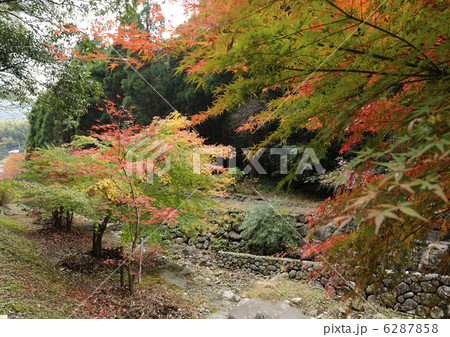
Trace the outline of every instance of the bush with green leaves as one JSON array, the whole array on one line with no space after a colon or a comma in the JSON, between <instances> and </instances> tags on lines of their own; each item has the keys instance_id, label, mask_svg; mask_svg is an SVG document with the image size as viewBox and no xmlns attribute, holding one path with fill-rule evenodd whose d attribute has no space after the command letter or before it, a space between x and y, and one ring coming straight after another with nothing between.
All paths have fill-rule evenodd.
<instances>
[{"instance_id":1,"label":"bush with green leaves","mask_svg":"<svg viewBox=\"0 0 450 337\"><path fill-rule=\"evenodd\" d=\"M298 234L295 230L292 222L279 208L279 203L264 203L255 206L248 211L242 224L243 232L244 237L249 237L249 248L251 252L263 255L269 255L282 252L287 245L297 242L300 238Z\"/></svg>"},{"instance_id":2,"label":"bush with green leaves","mask_svg":"<svg viewBox=\"0 0 450 337\"><path fill-rule=\"evenodd\" d=\"M74 213L85 214L87 213L90 207L92 200L87 194L70 188L65 186L56 184L48 186L40 184L32 184L24 194L24 202L31 207L39 209L43 211L42 215L44 219L51 219L55 227L60 229L64 226L67 231L70 231L72 226Z\"/></svg>"},{"instance_id":3,"label":"bush with green leaves","mask_svg":"<svg viewBox=\"0 0 450 337\"><path fill-rule=\"evenodd\" d=\"M245 173L243 171L236 167L233 167L229 169L229 175L235 179L235 182L241 182L239 181L243 180Z\"/></svg>"},{"instance_id":4,"label":"bush with green leaves","mask_svg":"<svg viewBox=\"0 0 450 337\"><path fill-rule=\"evenodd\" d=\"M0 180L0 207L8 204L19 197L19 184L15 181L11 179L4 179Z\"/></svg>"}]
</instances>

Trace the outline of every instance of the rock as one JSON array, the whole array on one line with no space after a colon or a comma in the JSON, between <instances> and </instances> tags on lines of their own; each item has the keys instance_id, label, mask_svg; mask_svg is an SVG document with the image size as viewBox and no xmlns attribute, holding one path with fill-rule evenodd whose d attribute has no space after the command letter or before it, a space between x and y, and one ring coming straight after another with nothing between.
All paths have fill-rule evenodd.
<instances>
[{"instance_id":1,"label":"rock","mask_svg":"<svg viewBox=\"0 0 450 337\"><path fill-rule=\"evenodd\" d=\"M207 237L201 236L200 235L197 239L199 243L201 243L205 242L206 238Z\"/></svg>"},{"instance_id":2,"label":"rock","mask_svg":"<svg viewBox=\"0 0 450 337\"><path fill-rule=\"evenodd\" d=\"M406 293L402 296L406 299L414 297L414 293L412 292L407 292L409 293Z\"/></svg>"},{"instance_id":3,"label":"rock","mask_svg":"<svg viewBox=\"0 0 450 337\"><path fill-rule=\"evenodd\" d=\"M440 301L440 297L437 294L433 293L427 293L420 296L422 304L427 306L430 307L434 306Z\"/></svg>"},{"instance_id":4,"label":"rock","mask_svg":"<svg viewBox=\"0 0 450 337\"><path fill-rule=\"evenodd\" d=\"M431 318L435 319L439 319L443 317L444 316L444 312L441 308L437 307L435 307L431 309L430 314Z\"/></svg>"},{"instance_id":5,"label":"rock","mask_svg":"<svg viewBox=\"0 0 450 337\"><path fill-rule=\"evenodd\" d=\"M203 248L206 249L208 249L209 245L209 241L205 241L203 244Z\"/></svg>"},{"instance_id":6,"label":"rock","mask_svg":"<svg viewBox=\"0 0 450 337\"><path fill-rule=\"evenodd\" d=\"M443 297L448 299L450 296L450 287L448 286L440 286L442 287L438 288L438 294Z\"/></svg>"},{"instance_id":7,"label":"rock","mask_svg":"<svg viewBox=\"0 0 450 337\"><path fill-rule=\"evenodd\" d=\"M240 241L242 238L242 236L238 233L234 231L232 231L228 233L228 238L235 241Z\"/></svg>"},{"instance_id":8,"label":"rock","mask_svg":"<svg viewBox=\"0 0 450 337\"><path fill-rule=\"evenodd\" d=\"M376 301L375 296L373 295L369 295L367 299L367 301L371 303L375 303Z\"/></svg>"},{"instance_id":9,"label":"rock","mask_svg":"<svg viewBox=\"0 0 450 337\"><path fill-rule=\"evenodd\" d=\"M248 231L243 231L242 233L241 231L241 236L243 240L249 240L251 236L251 233Z\"/></svg>"},{"instance_id":10,"label":"rock","mask_svg":"<svg viewBox=\"0 0 450 337\"><path fill-rule=\"evenodd\" d=\"M275 266L271 265L270 265L266 268L271 271L276 271L277 269Z\"/></svg>"},{"instance_id":11,"label":"rock","mask_svg":"<svg viewBox=\"0 0 450 337\"><path fill-rule=\"evenodd\" d=\"M297 271L296 274L295 278L298 280L300 280L304 278L305 276L303 272L301 271Z\"/></svg>"},{"instance_id":12,"label":"rock","mask_svg":"<svg viewBox=\"0 0 450 337\"><path fill-rule=\"evenodd\" d=\"M442 264L442 257L450 255L450 242L444 241L440 241L442 242L437 242L429 244L425 252L424 252L420 261L419 268L421 270L429 270L436 271L436 267Z\"/></svg>"},{"instance_id":13,"label":"rock","mask_svg":"<svg viewBox=\"0 0 450 337\"><path fill-rule=\"evenodd\" d=\"M358 311L363 311L363 304L358 298L354 300L351 305L352 309Z\"/></svg>"},{"instance_id":14,"label":"rock","mask_svg":"<svg viewBox=\"0 0 450 337\"><path fill-rule=\"evenodd\" d=\"M177 237L183 237L183 233L179 231L177 231L176 234Z\"/></svg>"},{"instance_id":15,"label":"rock","mask_svg":"<svg viewBox=\"0 0 450 337\"><path fill-rule=\"evenodd\" d=\"M232 247L235 249L241 248L240 247L240 242L237 242L235 241L231 243Z\"/></svg>"},{"instance_id":16,"label":"rock","mask_svg":"<svg viewBox=\"0 0 450 337\"><path fill-rule=\"evenodd\" d=\"M406 299L402 296L404 295L399 295L397 299L399 303L403 303L405 300Z\"/></svg>"},{"instance_id":17,"label":"rock","mask_svg":"<svg viewBox=\"0 0 450 337\"><path fill-rule=\"evenodd\" d=\"M184 267L179 273L180 276L187 276L192 274L192 270L191 270L188 268Z\"/></svg>"},{"instance_id":18,"label":"rock","mask_svg":"<svg viewBox=\"0 0 450 337\"><path fill-rule=\"evenodd\" d=\"M182 244L183 242L183 238L182 237L178 237L175 239L175 243L178 244Z\"/></svg>"},{"instance_id":19,"label":"rock","mask_svg":"<svg viewBox=\"0 0 450 337\"><path fill-rule=\"evenodd\" d=\"M231 291L227 290L222 293L222 297L223 297L228 300L231 301L239 302L241 299L240 297L236 295Z\"/></svg>"},{"instance_id":20,"label":"rock","mask_svg":"<svg viewBox=\"0 0 450 337\"><path fill-rule=\"evenodd\" d=\"M417 308L418 305L419 304L410 298L407 298L404 303L401 305L401 309L407 311L412 310Z\"/></svg>"},{"instance_id":21,"label":"rock","mask_svg":"<svg viewBox=\"0 0 450 337\"><path fill-rule=\"evenodd\" d=\"M300 304L302 302L302 298L298 297L294 298L293 298L289 301L295 304Z\"/></svg>"},{"instance_id":22,"label":"rock","mask_svg":"<svg viewBox=\"0 0 450 337\"><path fill-rule=\"evenodd\" d=\"M191 245L195 245L195 243L196 243L194 238L190 238L188 241L188 244Z\"/></svg>"},{"instance_id":23,"label":"rock","mask_svg":"<svg viewBox=\"0 0 450 337\"><path fill-rule=\"evenodd\" d=\"M435 292L436 291L436 287L434 286L429 282L421 282L421 288L422 288L424 292L429 293Z\"/></svg>"},{"instance_id":24,"label":"rock","mask_svg":"<svg viewBox=\"0 0 450 337\"><path fill-rule=\"evenodd\" d=\"M315 317L317 316L318 312L316 309L310 309L307 314L308 316Z\"/></svg>"},{"instance_id":25,"label":"rock","mask_svg":"<svg viewBox=\"0 0 450 337\"><path fill-rule=\"evenodd\" d=\"M404 282L401 282L397 287L397 294L400 295L401 295L410 291L410 287Z\"/></svg>"},{"instance_id":26,"label":"rock","mask_svg":"<svg viewBox=\"0 0 450 337\"><path fill-rule=\"evenodd\" d=\"M235 307L229 311L229 318L234 319L303 319L308 319L308 317L304 315L298 310L290 306L286 303L281 302L276 304L270 304L259 300L253 299L242 301Z\"/></svg>"},{"instance_id":27,"label":"rock","mask_svg":"<svg viewBox=\"0 0 450 337\"><path fill-rule=\"evenodd\" d=\"M373 295L374 293L373 285L369 285L365 290L365 293L368 295Z\"/></svg>"},{"instance_id":28,"label":"rock","mask_svg":"<svg viewBox=\"0 0 450 337\"><path fill-rule=\"evenodd\" d=\"M435 279L439 277L439 275L435 273L428 273L430 274L426 274L423 278L424 281L430 281Z\"/></svg>"},{"instance_id":29,"label":"rock","mask_svg":"<svg viewBox=\"0 0 450 337\"><path fill-rule=\"evenodd\" d=\"M327 225L320 227L315 231L314 235L317 240L323 241L327 239L332 236L333 232L331 231L336 227L333 225Z\"/></svg>"},{"instance_id":30,"label":"rock","mask_svg":"<svg viewBox=\"0 0 450 337\"><path fill-rule=\"evenodd\" d=\"M296 277L296 273L298 273L294 270L291 270L288 274L290 278L295 278Z\"/></svg>"}]
</instances>

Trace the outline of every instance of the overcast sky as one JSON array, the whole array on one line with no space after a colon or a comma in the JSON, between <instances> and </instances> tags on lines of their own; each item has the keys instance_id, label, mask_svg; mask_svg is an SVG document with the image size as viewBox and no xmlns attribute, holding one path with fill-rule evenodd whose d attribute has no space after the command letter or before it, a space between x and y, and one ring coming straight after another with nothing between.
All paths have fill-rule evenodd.
<instances>
[{"instance_id":1,"label":"overcast sky","mask_svg":"<svg viewBox=\"0 0 450 337\"><path fill-rule=\"evenodd\" d=\"M159 0L155 1L160 4L164 15L168 24L172 27L175 27L187 20L188 16L185 14L183 6L179 2L175 1ZM9 119L23 119L27 112L30 110L31 106L27 105L20 107L6 100L0 100L0 120ZM94 19L94 16L87 20L88 21L83 20L85 26L87 26L90 19ZM170 37L170 33L167 33L162 36L166 38ZM43 79L43 77L37 74L37 79ZM83 23L80 24L83 26Z\"/></svg>"},{"instance_id":2,"label":"overcast sky","mask_svg":"<svg viewBox=\"0 0 450 337\"><path fill-rule=\"evenodd\" d=\"M157 1L161 6L162 10L165 17L171 24L171 25L175 27L187 20L187 17L184 12L184 9L181 4L180 4L175 1L171 1L159 0Z\"/></svg>"}]
</instances>

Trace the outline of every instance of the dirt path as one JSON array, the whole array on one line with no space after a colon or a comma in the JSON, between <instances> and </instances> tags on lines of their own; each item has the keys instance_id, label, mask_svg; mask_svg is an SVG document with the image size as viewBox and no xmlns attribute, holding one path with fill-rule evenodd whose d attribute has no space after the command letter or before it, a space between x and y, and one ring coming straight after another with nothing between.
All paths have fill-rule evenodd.
<instances>
[{"instance_id":1,"label":"dirt path","mask_svg":"<svg viewBox=\"0 0 450 337\"><path fill-rule=\"evenodd\" d=\"M227 312L243 298L257 299L274 304L281 302L286 302L312 318L330 318L334 319L343 318L405 318L410 316L381 307L375 303L368 303L361 299L343 302L340 297L336 295L329 297L323 287L312 282L291 280L278 275L272 278L250 274L245 272L226 270L213 265L210 252L183 245L174 245L170 251L167 257L161 259L155 268L159 277L183 294L188 299L195 299L201 318L227 318Z\"/></svg>"}]
</instances>

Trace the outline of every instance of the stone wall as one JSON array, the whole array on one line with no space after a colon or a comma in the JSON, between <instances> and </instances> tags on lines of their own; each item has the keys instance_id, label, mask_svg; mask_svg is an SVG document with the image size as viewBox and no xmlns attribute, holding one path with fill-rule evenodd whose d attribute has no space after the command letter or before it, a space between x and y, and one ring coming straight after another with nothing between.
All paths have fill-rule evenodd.
<instances>
[{"instance_id":1,"label":"stone wall","mask_svg":"<svg viewBox=\"0 0 450 337\"><path fill-rule=\"evenodd\" d=\"M212 226L206 233L191 233L168 228L166 238L181 244L187 244L196 248L210 250L217 265L229 269L241 269L250 273L268 276L284 273L286 277L299 280L307 278L309 274L316 274L316 281L323 285L328 282L328 278L313 272L320 267L320 263L309 261L301 261L293 259L251 255L249 250L248 239L245 235L240 225L244 219L244 212L229 211L214 218ZM422 316L436 318L450 318L450 307L449 303L450 293L449 276L434 274L435 268L443 255L450 255L450 237L441 237L440 233L432 232L427 240L425 246L413 252L415 256L414 266L410 266L412 270L418 270L423 273L416 272L406 275L405 279L396 287L391 279L385 279L383 292L375 297L374 291L369 287L365 292L365 296L368 301L377 300L385 306L399 311L418 314ZM308 235L309 228L305 223L304 214L289 214L299 235L298 246L305 244L300 238ZM325 240L333 234L335 227L328 225L318 229L314 234L315 239L321 241ZM258 200L245 196L233 196L236 200L244 202L254 202ZM351 290L346 286L338 292L343 293Z\"/></svg>"},{"instance_id":2,"label":"stone wall","mask_svg":"<svg viewBox=\"0 0 450 337\"><path fill-rule=\"evenodd\" d=\"M450 318L450 276L446 275L430 274L423 274L416 272L408 275L402 282L395 286L392 280L388 278L383 281L385 287L384 292L375 297L374 291L369 286L365 292L365 296L368 301L372 301L376 300L385 306L395 310L419 315L423 317L440 318ZM286 277L299 280L308 278L308 274L313 274L320 266L320 262L304 261L286 258L279 258L240 253L219 251L214 254L215 264L223 268L244 270L250 273L271 276L284 272ZM324 285L328 282L327 278L318 274L316 281ZM350 289L348 288L339 290L344 293Z\"/></svg>"},{"instance_id":3,"label":"stone wall","mask_svg":"<svg viewBox=\"0 0 450 337\"><path fill-rule=\"evenodd\" d=\"M450 318L450 275L428 274L412 273L410 277L405 278L403 282L399 283L396 288L396 302L393 308L400 311L418 314L421 316L429 316L433 318ZM385 285L389 284L389 280L385 280Z\"/></svg>"},{"instance_id":4,"label":"stone wall","mask_svg":"<svg viewBox=\"0 0 450 337\"><path fill-rule=\"evenodd\" d=\"M212 222L212 227L203 233L184 231L177 229L165 227L167 233L165 238L180 244L184 243L195 247L199 249L208 249L221 250L233 252L238 252L251 253L248 246L249 237L245 235L241 224L244 220L245 215L244 212L233 211L229 211L224 214L215 218ZM298 245L300 246L305 244L301 237L305 237L308 233L308 226L304 223L305 219L303 214L288 214L287 216L291 218L297 231L300 235Z\"/></svg>"}]
</instances>

